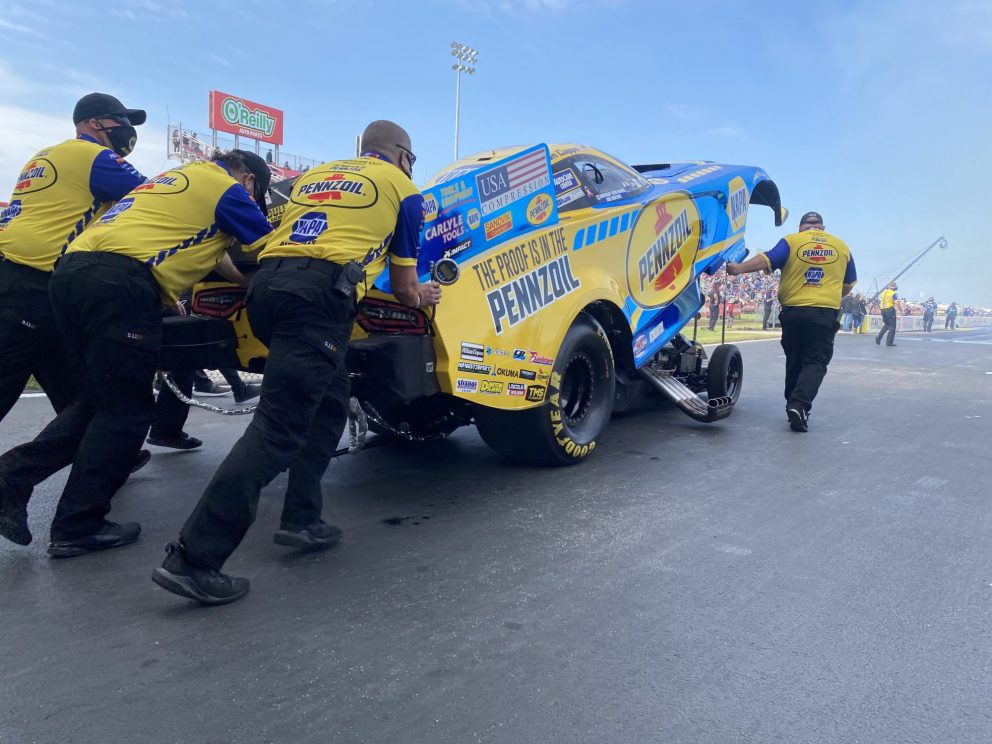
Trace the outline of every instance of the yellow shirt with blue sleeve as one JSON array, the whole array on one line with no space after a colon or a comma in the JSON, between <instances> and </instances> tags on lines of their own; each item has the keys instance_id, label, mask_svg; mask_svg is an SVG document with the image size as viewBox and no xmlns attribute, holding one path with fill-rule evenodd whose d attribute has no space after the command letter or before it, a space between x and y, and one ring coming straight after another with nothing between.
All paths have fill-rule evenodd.
<instances>
[{"instance_id":1,"label":"yellow shirt with blue sleeve","mask_svg":"<svg viewBox=\"0 0 992 744\"><path fill-rule=\"evenodd\" d=\"M848 247L844 241L822 230L811 229L784 237L770 250L760 255L766 260L768 271L781 270L778 295L779 301L783 306L814 307L839 309L843 293L851 288L857 280L855 263Z\"/></svg>"},{"instance_id":2,"label":"yellow shirt with blue sleeve","mask_svg":"<svg viewBox=\"0 0 992 744\"><path fill-rule=\"evenodd\" d=\"M306 172L295 182L281 221L258 258L309 257L342 264L352 261L363 263L369 284L384 270L387 260L401 266L416 266L420 233L423 220L423 198L419 190L401 170L377 153L364 153L362 157L325 163ZM360 285L358 290L359 298L364 288Z\"/></svg>"},{"instance_id":3,"label":"yellow shirt with blue sleeve","mask_svg":"<svg viewBox=\"0 0 992 744\"><path fill-rule=\"evenodd\" d=\"M191 163L177 169L164 172L136 188L107 212L72 244L69 251L100 251L130 256L148 265L159 287L165 304L175 303L179 296L213 269L229 247L233 237L248 251L260 249L273 228L242 185L235 180L226 165L219 161Z\"/></svg>"},{"instance_id":4,"label":"yellow shirt with blue sleeve","mask_svg":"<svg viewBox=\"0 0 992 744\"><path fill-rule=\"evenodd\" d=\"M879 302L881 310L891 309L895 307L895 301L899 299L898 293L891 289L886 289L881 293Z\"/></svg>"},{"instance_id":5,"label":"yellow shirt with blue sleeve","mask_svg":"<svg viewBox=\"0 0 992 744\"><path fill-rule=\"evenodd\" d=\"M81 136L38 151L21 170L9 203L0 213L0 252L6 259L42 271L51 272L56 261L92 221L106 211L111 205L144 181L144 177L122 158L87 135Z\"/></svg>"}]
</instances>

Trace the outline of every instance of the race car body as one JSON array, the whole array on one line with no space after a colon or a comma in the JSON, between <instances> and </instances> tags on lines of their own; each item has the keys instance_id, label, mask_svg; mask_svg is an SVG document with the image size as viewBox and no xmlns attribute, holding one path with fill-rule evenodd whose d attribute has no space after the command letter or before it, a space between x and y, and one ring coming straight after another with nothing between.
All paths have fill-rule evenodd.
<instances>
[{"instance_id":1,"label":"race car body","mask_svg":"<svg viewBox=\"0 0 992 744\"><path fill-rule=\"evenodd\" d=\"M437 173L424 191L425 213L418 267L422 282L430 278L434 266L454 261L461 272L444 290L444 301L431 313L404 307L391 298L387 271L377 278L359 309L349 360L354 393L376 428L412 438L442 435L463 424L475 422L487 443L515 459L563 464L580 460L592 451L613 410L628 406L635 383L647 379L677 402L704 390L724 408L698 417L709 421L727 414L739 392L740 358L735 349L720 359L721 384L711 385L704 352L679 334L703 304L698 277L745 255L744 230L750 204L771 206L779 226L786 219L775 184L759 168L700 162L630 167L600 151L580 145L540 145L488 151L460 160ZM240 366L258 369L264 352L253 342L241 311L231 314L238 326ZM236 307L231 288L207 285L198 292L193 306L201 312L212 303Z\"/></svg>"}]
</instances>

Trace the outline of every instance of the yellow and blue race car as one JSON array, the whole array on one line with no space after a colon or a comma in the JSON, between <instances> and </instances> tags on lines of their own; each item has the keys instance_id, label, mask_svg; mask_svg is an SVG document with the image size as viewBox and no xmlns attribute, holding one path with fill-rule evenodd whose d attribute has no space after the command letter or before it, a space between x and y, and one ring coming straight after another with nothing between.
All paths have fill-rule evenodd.
<instances>
[{"instance_id":1,"label":"yellow and blue race car","mask_svg":"<svg viewBox=\"0 0 992 744\"><path fill-rule=\"evenodd\" d=\"M720 345L709 359L701 346L680 333L703 305L698 278L745 256L744 228L750 204L770 206L778 226L787 219L775 184L760 168L700 162L629 166L603 152L580 145L541 145L487 151L455 162L436 174L424 190L425 212L418 267L423 281L432 275L447 284L443 301L433 312L407 308L391 298L387 272L366 280L374 283L359 307L349 358L353 393L373 430L410 439L436 438L473 422L490 447L514 460L568 465L588 457L613 413L636 407L649 392L660 391L696 420L713 422L729 414L740 393L744 365L737 347ZM250 334L240 289L210 281L197 287L193 308L202 317L228 320L204 333L202 349L213 339L214 359L194 366L234 366L260 372L266 349ZM275 220L288 191L288 183L269 211Z\"/></svg>"}]
</instances>

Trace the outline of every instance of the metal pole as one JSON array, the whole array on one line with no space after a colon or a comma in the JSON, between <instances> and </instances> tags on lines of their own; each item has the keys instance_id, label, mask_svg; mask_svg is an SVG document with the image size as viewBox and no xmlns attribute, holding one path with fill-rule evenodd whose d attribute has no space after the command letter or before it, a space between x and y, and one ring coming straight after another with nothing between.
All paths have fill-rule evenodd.
<instances>
[{"instance_id":1,"label":"metal pole","mask_svg":"<svg viewBox=\"0 0 992 744\"><path fill-rule=\"evenodd\" d=\"M458 160L459 119L460 97L460 70L456 69L456 91L455 114L454 145L454 161Z\"/></svg>"},{"instance_id":2,"label":"metal pole","mask_svg":"<svg viewBox=\"0 0 992 744\"><path fill-rule=\"evenodd\" d=\"M922 259L930 250L939 245L942 249L947 247L947 242L943 235L926 248L901 271L886 284L886 287L897 280L904 274L914 265ZM868 302L869 305L875 301L881 295L881 290L878 290Z\"/></svg>"}]
</instances>

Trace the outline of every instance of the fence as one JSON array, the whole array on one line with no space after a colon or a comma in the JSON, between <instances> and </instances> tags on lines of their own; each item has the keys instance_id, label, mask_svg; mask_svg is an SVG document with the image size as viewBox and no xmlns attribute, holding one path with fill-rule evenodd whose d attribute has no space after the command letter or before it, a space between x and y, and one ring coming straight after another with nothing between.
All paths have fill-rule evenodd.
<instances>
[{"instance_id":1,"label":"fence","mask_svg":"<svg viewBox=\"0 0 992 744\"><path fill-rule=\"evenodd\" d=\"M169 124L167 138L167 158L185 162L208 159L216 148L224 150L235 148L235 138L219 133L215 136L211 133L201 133L185 128L180 124L175 125ZM269 163L276 182L294 176L322 162L316 158L291 154L270 145L242 137L237 144L241 149L253 151Z\"/></svg>"},{"instance_id":2,"label":"fence","mask_svg":"<svg viewBox=\"0 0 992 744\"><path fill-rule=\"evenodd\" d=\"M963 316L959 314L955 319L955 328L967 328L988 327L992 326L992 317L984 316ZM923 316L897 316L897 331L923 331ZM862 325L862 333L878 333L882 327L881 315L868 315ZM939 329L943 329L945 325L946 315L937 315L934 320L933 327Z\"/></svg>"}]
</instances>

